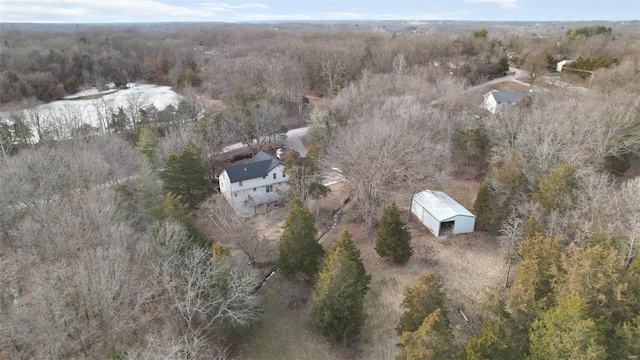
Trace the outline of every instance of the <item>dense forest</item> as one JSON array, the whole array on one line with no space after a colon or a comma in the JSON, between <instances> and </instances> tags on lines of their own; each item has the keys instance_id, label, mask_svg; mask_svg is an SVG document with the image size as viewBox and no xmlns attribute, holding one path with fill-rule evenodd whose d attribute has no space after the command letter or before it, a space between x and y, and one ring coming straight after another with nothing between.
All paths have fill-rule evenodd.
<instances>
[{"instance_id":1,"label":"dense forest","mask_svg":"<svg viewBox=\"0 0 640 360\"><path fill-rule=\"evenodd\" d=\"M640 33L637 23L599 25L466 23L416 25L375 23L236 25L204 24L110 25L0 25L0 358L156 359L161 358L252 358L261 323L270 319L267 273L288 290L285 316L303 316L325 350L319 357L425 359L616 359L640 357L640 177ZM476 230L502 245L509 270L503 283L487 289L463 323L453 317L462 310L447 295L447 282L427 270L417 274L405 270L423 267L404 220L407 209L395 201L398 193L411 193L416 187L441 188L456 180L476 184L473 209L478 218ZM288 128L307 125L309 151L304 162L295 154L286 162L291 200L267 217L279 231L275 246L268 247L268 231L231 212L216 189L216 176L225 165L281 143ZM91 100L101 118L100 125L88 124L80 112L46 117L39 106L86 89L125 89L129 83L167 85L180 94L180 103L159 109L139 98L130 98L126 107L110 108L97 96ZM484 83L507 75L511 66L523 71L519 81L530 89L523 101L493 116L481 108ZM379 274L366 269L374 261L411 280L401 287L402 301L384 305L396 316L380 337L369 319L379 311ZM324 212L335 215L320 202L332 194L321 178L332 168L340 168L350 195L340 206L350 231L317 232ZM249 145L246 154L223 154L223 146L238 142ZM555 72L557 61L576 59L562 75ZM393 353L378 351L375 342L383 338ZM375 244L375 259L367 250Z\"/></svg>"}]
</instances>

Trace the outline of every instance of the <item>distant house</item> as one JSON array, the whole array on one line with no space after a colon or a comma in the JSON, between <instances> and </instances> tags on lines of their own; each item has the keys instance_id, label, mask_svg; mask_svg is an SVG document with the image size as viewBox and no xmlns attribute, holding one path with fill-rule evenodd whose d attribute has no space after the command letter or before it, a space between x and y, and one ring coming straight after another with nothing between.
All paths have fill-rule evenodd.
<instances>
[{"instance_id":1,"label":"distant house","mask_svg":"<svg viewBox=\"0 0 640 360\"><path fill-rule=\"evenodd\" d=\"M559 73L562 73L563 69L564 66L573 62L575 61L573 60L563 60L557 63L556 71Z\"/></svg>"},{"instance_id":2,"label":"distant house","mask_svg":"<svg viewBox=\"0 0 640 360\"><path fill-rule=\"evenodd\" d=\"M488 93L484 95L484 99L483 106L485 109L493 114L499 113L504 105L508 106L517 105L519 101L523 98L526 92L502 92L497 90L493 90Z\"/></svg>"},{"instance_id":3,"label":"distant house","mask_svg":"<svg viewBox=\"0 0 640 360\"><path fill-rule=\"evenodd\" d=\"M245 215L249 215L256 212L258 206L278 201L282 199L287 190L287 180L284 168L284 162L279 158L265 152L261 151L244 164L227 167L218 175L220 190L221 192L232 206L236 212Z\"/></svg>"},{"instance_id":4,"label":"distant house","mask_svg":"<svg viewBox=\"0 0 640 360\"><path fill-rule=\"evenodd\" d=\"M437 237L450 233L455 234L469 233L474 231L475 223L475 216L465 208L442 191L425 190L415 194L412 199L411 208L411 212Z\"/></svg>"}]
</instances>

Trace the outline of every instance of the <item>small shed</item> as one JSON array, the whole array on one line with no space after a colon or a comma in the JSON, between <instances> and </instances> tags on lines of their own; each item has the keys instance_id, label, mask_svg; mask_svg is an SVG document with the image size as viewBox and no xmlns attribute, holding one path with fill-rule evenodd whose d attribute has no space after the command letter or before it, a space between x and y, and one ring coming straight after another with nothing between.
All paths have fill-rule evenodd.
<instances>
[{"instance_id":1,"label":"small shed","mask_svg":"<svg viewBox=\"0 0 640 360\"><path fill-rule=\"evenodd\" d=\"M474 231L475 221L475 216L469 211L446 194L440 191L426 190L413 195L411 206L411 212L437 237L450 233L455 234L469 233Z\"/></svg>"},{"instance_id":2,"label":"small shed","mask_svg":"<svg viewBox=\"0 0 640 360\"><path fill-rule=\"evenodd\" d=\"M563 60L557 63L556 72L561 73L563 72L563 68L566 64L567 65L575 61L573 60Z\"/></svg>"}]
</instances>

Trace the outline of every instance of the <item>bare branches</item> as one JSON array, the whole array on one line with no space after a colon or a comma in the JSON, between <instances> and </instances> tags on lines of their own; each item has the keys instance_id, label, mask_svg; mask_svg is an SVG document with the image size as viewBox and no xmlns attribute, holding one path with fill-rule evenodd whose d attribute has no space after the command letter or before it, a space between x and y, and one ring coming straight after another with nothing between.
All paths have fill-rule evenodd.
<instances>
[{"instance_id":1,"label":"bare branches","mask_svg":"<svg viewBox=\"0 0 640 360\"><path fill-rule=\"evenodd\" d=\"M177 222L159 224L154 238L159 254L157 270L176 310L186 326L189 338L199 338L207 335L215 329L213 325L228 324L235 326L243 326L256 320L260 315L257 305L257 298L252 293L258 282L255 273L234 263L231 258L225 257L214 261L211 249L205 249L191 245L186 233Z\"/></svg>"},{"instance_id":2,"label":"bare branches","mask_svg":"<svg viewBox=\"0 0 640 360\"><path fill-rule=\"evenodd\" d=\"M605 159L609 156L619 156L640 146L640 134L637 130L636 110L621 101L608 100L601 96L593 96L576 94L572 97L566 96L559 98L549 95L536 95L535 103L532 108L511 108L500 117L488 123L488 127L493 144L499 144L493 150L493 164L502 163L508 158L516 154L523 157L524 170L532 192L542 177L558 168L562 163L580 164L581 168L597 171L604 170Z\"/></svg>"},{"instance_id":3,"label":"bare branches","mask_svg":"<svg viewBox=\"0 0 640 360\"><path fill-rule=\"evenodd\" d=\"M624 227L626 228L629 240L628 251L625 257L625 265L628 267L632 260L637 253L637 240L640 235L640 178L637 177L624 183L621 188L620 195L622 202L625 206L626 210L623 222Z\"/></svg>"},{"instance_id":4,"label":"bare branches","mask_svg":"<svg viewBox=\"0 0 640 360\"><path fill-rule=\"evenodd\" d=\"M428 111L410 99L406 98L391 98L378 108L366 109L367 116L355 119L353 125L343 128L336 136L335 141L329 151L329 161L340 168L346 178L354 185L361 207L363 217L368 226L374 227L378 211L387 192L386 188L394 182L428 178L434 180L446 175L449 170L447 163L448 151L447 140L436 137L439 129L430 127L438 122L431 121Z\"/></svg>"},{"instance_id":5,"label":"bare branches","mask_svg":"<svg viewBox=\"0 0 640 360\"><path fill-rule=\"evenodd\" d=\"M499 240L507 244L508 244L509 252L507 255L508 261L508 265L504 285L505 289L508 285L511 267L514 255L522 240L520 218L519 220L514 212L511 217L507 221L503 222L501 229L499 231Z\"/></svg>"},{"instance_id":6,"label":"bare branches","mask_svg":"<svg viewBox=\"0 0 640 360\"><path fill-rule=\"evenodd\" d=\"M247 256L250 265L254 266L259 262L262 255L262 251L265 240L264 237L260 237L252 227L244 222L234 211L227 201L216 201L215 197L204 203L203 208L207 211L209 220L213 222L221 232L220 235L220 240L225 240L231 242Z\"/></svg>"},{"instance_id":7,"label":"bare branches","mask_svg":"<svg viewBox=\"0 0 640 360\"><path fill-rule=\"evenodd\" d=\"M271 101L264 100L246 102L240 101L225 112L225 124L230 131L232 133L245 144L249 145L254 154L261 150L265 142L277 139L278 136L285 136L286 128L284 121L282 108L277 104Z\"/></svg>"}]
</instances>

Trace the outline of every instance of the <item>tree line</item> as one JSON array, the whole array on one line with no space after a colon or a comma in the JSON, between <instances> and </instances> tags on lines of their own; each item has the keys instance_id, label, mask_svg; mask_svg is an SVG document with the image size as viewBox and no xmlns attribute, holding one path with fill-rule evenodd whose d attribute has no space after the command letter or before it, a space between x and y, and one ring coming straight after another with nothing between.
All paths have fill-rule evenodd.
<instances>
[{"instance_id":1,"label":"tree line","mask_svg":"<svg viewBox=\"0 0 640 360\"><path fill-rule=\"evenodd\" d=\"M85 25L74 29L52 26L48 30L38 26L8 27L3 33L3 54L0 64L2 78L0 96L2 103L18 103L24 99L36 98L44 103L89 87L103 88L109 82L121 87L134 80L172 86L177 90L193 87L214 98L230 97L237 85L254 94L286 94L292 102L300 102L305 94L310 91L319 95L333 94L349 82L359 78L363 69L385 73L402 72L413 67L434 64L449 68L472 83L505 70L500 63L509 51L517 51L517 47L530 40L508 32L491 36L477 36L475 31L465 35L450 35L439 33L414 35L409 33L378 34L367 31L348 30L330 31L299 31L263 26L198 25L166 27L162 26L113 26Z\"/></svg>"}]
</instances>

